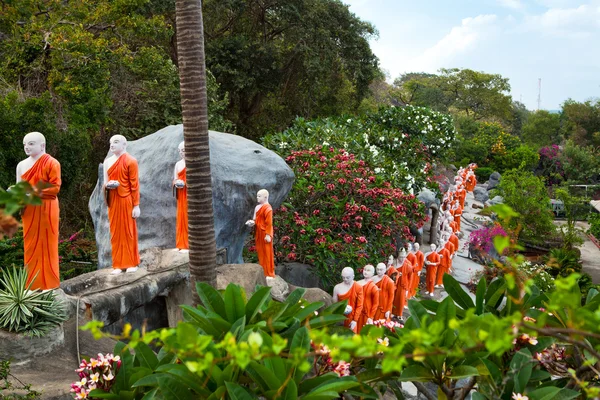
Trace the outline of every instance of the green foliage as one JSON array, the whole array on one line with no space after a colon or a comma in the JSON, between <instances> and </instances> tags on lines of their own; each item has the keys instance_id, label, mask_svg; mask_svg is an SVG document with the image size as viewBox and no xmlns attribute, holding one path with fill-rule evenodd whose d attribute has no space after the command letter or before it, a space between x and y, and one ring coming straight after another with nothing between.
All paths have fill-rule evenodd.
<instances>
[{"instance_id":1,"label":"green foliage","mask_svg":"<svg viewBox=\"0 0 600 400\"><path fill-rule=\"evenodd\" d=\"M562 143L561 130L560 114L552 113L545 110L537 110L529 115L527 122L522 126L521 136L524 143L536 149L554 144L558 144Z\"/></svg>"},{"instance_id":2,"label":"green foliage","mask_svg":"<svg viewBox=\"0 0 600 400\"><path fill-rule=\"evenodd\" d=\"M10 361L6 360L0 360L0 399L5 400L28 400L39 399L42 394L31 389L32 384L25 384L22 382L10 372ZM16 385L12 382L17 381Z\"/></svg>"},{"instance_id":3,"label":"green foliage","mask_svg":"<svg viewBox=\"0 0 600 400\"><path fill-rule=\"evenodd\" d=\"M546 264L551 268L550 271L553 276L561 276L565 277L575 273L581 272L582 266L580 259L580 253L578 249L555 248L550 250Z\"/></svg>"},{"instance_id":4,"label":"green foliage","mask_svg":"<svg viewBox=\"0 0 600 400\"><path fill-rule=\"evenodd\" d=\"M403 95L401 98L405 104L411 104L419 106L427 106L439 111L463 114L476 120L491 118L506 120L512 119L512 101L509 94L510 86L507 79L498 74L489 74L468 69L440 69L439 75L416 73L405 74L395 81L395 85L400 88Z\"/></svg>"},{"instance_id":5,"label":"green foliage","mask_svg":"<svg viewBox=\"0 0 600 400\"><path fill-rule=\"evenodd\" d=\"M321 309L325 303L320 302L310 303L303 299L305 289L299 288L290 293L285 302L281 303L272 301L269 287L260 287L247 301L245 293L239 286L230 284L222 294L206 283L197 283L196 288L203 305L193 307L182 305L185 321L203 334L212 336L216 340L221 340L229 333L239 339L247 336L251 332L277 333L285 339L292 339L298 329L302 326L308 326L312 328L326 327L345 320L343 313L344 308L337 304L325 309L317 316L316 311Z\"/></svg>"},{"instance_id":6,"label":"green foliage","mask_svg":"<svg viewBox=\"0 0 600 400\"><path fill-rule=\"evenodd\" d=\"M368 385L359 382L355 376L339 376L334 373L307 375L315 355L311 353L310 330L322 328L344 320L343 311L346 303L338 303L324 309L318 317L315 312L323 303L309 303L301 299L304 289L293 291L283 304L270 300L270 287L260 287L247 302L243 289L231 283L222 294L204 283L199 283L196 288L204 305L195 308L184 306L185 322L180 322L176 328L149 333L141 339L138 331L127 337L130 346L118 343L115 348L115 355L119 355L122 361L116 380L108 393L97 390L90 393L92 397L119 399L164 398L197 399L212 399L226 396L233 399L252 399L258 396L267 399L337 399L340 393L348 390L367 399L378 397ZM158 355L151 350L150 343L161 347ZM93 324L88 327L97 333L101 324Z\"/></svg>"},{"instance_id":7,"label":"green foliage","mask_svg":"<svg viewBox=\"0 0 600 400\"><path fill-rule=\"evenodd\" d=\"M550 208L550 200L543 182L531 172L518 169L514 169L504 173L498 187L497 193L504 198L504 203L511 207L520 215L511 219L506 228L514 231L518 226L520 229L518 236L519 240L525 240L537 243L544 242L556 229L553 223L553 217Z\"/></svg>"},{"instance_id":8,"label":"green foliage","mask_svg":"<svg viewBox=\"0 0 600 400\"><path fill-rule=\"evenodd\" d=\"M337 0L277 0L266 5L238 0L211 0L203 2L203 10L206 41L207 66L223 89L231 95L227 116L236 126L238 133L254 139L260 138L265 132L275 132L286 128L296 116L310 118L354 112L368 92L369 85L374 78L380 75L377 59L370 49L369 40L377 35L375 28L349 11L348 6Z\"/></svg>"},{"instance_id":9,"label":"green foliage","mask_svg":"<svg viewBox=\"0 0 600 400\"><path fill-rule=\"evenodd\" d=\"M565 145L560 157L564 171L565 179L574 184L587 184L600 182L600 152L597 148L589 146L585 147L577 144L573 140L568 140Z\"/></svg>"},{"instance_id":10,"label":"green foliage","mask_svg":"<svg viewBox=\"0 0 600 400\"><path fill-rule=\"evenodd\" d=\"M274 214L276 230L276 256L278 260L297 261L313 265L315 273L320 277L324 287L329 288L338 280L343 267L350 267L356 270L363 267L368 260L385 259L391 254L395 254L404 241L412 238L409 227L422 227L426 217L423 205L414 195L405 194L401 189L395 189L363 161L357 160L354 155L341 150L317 146L312 150L294 151L286 160L295 173L296 179L288 200Z\"/></svg>"},{"instance_id":11,"label":"green foliage","mask_svg":"<svg viewBox=\"0 0 600 400\"><path fill-rule=\"evenodd\" d=\"M0 327L6 330L38 337L45 335L51 328L63 322L66 318L63 306L52 291L31 290L31 283L27 285L27 273L26 269L12 267L0 271Z\"/></svg>"},{"instance_id":12,"label":"green foliage","mask_svg":"<svg viewBox=\"0 0 600 400\"><path fill-rule=\"evenodd\" d=\"M382 108L377 112L355 117L334 117L311 121L298 118L290 128L283 132L266 136L263 141L265 146L277 152L284 158L289 156L294 151L309 150L317 146L330 147L344 149L375 168L376 174L396 187L415 194L431 180L430 164L444 158L454 139L455 133L451 118L447 115L435 112L425 108L408 106Z\"/></svg>"},{"instance_id":13,"label":"green foliage","mask_svg":"<svg viewBox=\"0 0 600 400\"><path fill-rule=\"evenodd\" d=\"M569 193L568 188L560 188L555 190L554 197L562 202L567 220L565 225L561 225L558 229L561 235L563 243L563 247L568 250L571 250L580 245L584 242L580 235L582 230L576 227L576 221L578 214L581 214L581 205L585 203L585 199L574 196Z\"/></svg>"},{"instance_id":14,"label":"green foliage","mask_svg":"<svg viewBox=\"0 0 600 400\"><path fill-rule=\"evenodd\" d=\"M548 271L550 268L545 265L534 264L529 261L525 261L517 266L517 270L523 273L525 279L531 279L536 287L542 292L548 292L554 288L554 278Z\"/></svg>"},{"instance_id":15,"label":"green foliage","mask_svg":"<svg viewBox=\"0 0 600 400\"><path fill-rule=\"evenodd\" d=\"M61 206L71 211L61 219L61 230L73 232L88 224L87 199L95 184L98 164L106 153L109 136L122 133L129 139L136 139L161 129L166 125L180 123L181 118L173 23L174 3L143 0L116 2L105 0L90 2L34 1L3 4L0 19L0 118L2 151L0 155L0 187L6 187L13 183L16 163L25 157L22 150L22 138L26 132L41 131L47 138L47 152L61 162L62 184L60 196ZM231 129L231 125L223 115L228 102L227 94L220 91L214 77L209 73L207 78L209 99L209 122L212 129Z\"/></svg>"},{"instance_id":16,"label":"green foliage","mask_svg":"<svg viewBox=\"0 0 600 400\"><path fill-rule=\"evenodd\" d=\"M590 223L589 233L594 236L597 240L600 240L600 213L594 213L589 215L588 219L589 225Z\"/></svg>"},{"instance_id":17,"label":"green foliage","mask_svg":"<svg viewBox=\"0 0 600 400\"><path fill-rule=\"evenodd\" d=\"M475 171L475 176L476 174L477 181L483 183L489 180L489 178L494 171L492 168L486 167L478 167Z\"/></svg>"},{"instance_id":18,"label":"green foliage","mask_svg":"<svg viewBox=\"0 0 600 400\"><path fill-rule=\"evenodd\" d=\"M563 103L562 110L562 117L564 121L563 128L563 133L565 137L572 140L581 146L600 146L600 100L589 100L582 103L569 99Z\"/></svg>"}]
</instances>

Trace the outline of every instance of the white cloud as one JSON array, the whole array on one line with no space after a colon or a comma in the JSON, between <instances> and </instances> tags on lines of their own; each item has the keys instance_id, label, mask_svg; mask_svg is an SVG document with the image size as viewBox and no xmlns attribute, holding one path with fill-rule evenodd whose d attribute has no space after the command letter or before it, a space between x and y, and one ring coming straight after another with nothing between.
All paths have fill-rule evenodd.
<instances>
[{"instance_id":1,"label":"white cloud","mask_svg":"<svg viewBox=\"0 0 600 400\"><path fill-rule=\"evenodd\" d=\"M522 9L524 6L521 0L497 0L498 2L501 6L513 9L518 10Z\"/></svg>"},{"instance_id":2,"label":"white cloud","mask_svg":"<svg viewBox=\"0 0 600 400\"><path fill-rule=\"evenodd\" d=\"M566 37L586 37L597 33L600 26L600 7L589 3L577 6L576 8L552 8L540 15L530 16L525 18L525 30L537 30L544 34Z\"/></svg>"},{"instance_id":3,"label":"white cloud","mask_svg":"<svg viewBox=\"0 0 600 400\"><path fill-rule=\"evenodd\" d=\"M426 50L418 57L410 62L405 69L408 71L418 71L433 72L442 67L447 66L448 61L455 59L462 54L466 53L478 45L496 29L494 25L497 19L496 15L478 15L480 16L466 18L461 21L461 25L453 27L448 34L447 34L434 45Z\"/></svg>"}]
</instances>

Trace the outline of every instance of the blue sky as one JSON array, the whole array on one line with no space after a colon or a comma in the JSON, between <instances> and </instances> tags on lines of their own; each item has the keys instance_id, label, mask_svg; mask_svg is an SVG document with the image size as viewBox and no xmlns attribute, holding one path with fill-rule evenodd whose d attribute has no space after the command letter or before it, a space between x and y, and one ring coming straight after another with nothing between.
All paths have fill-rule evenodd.
<instances>
[{"instance_id":1,"label":"blue sky","mask_svg":"<svg viewBox=\"0 0 600 400\"><path fill-rule=\"evenodd\" d=\"M358 17L374 24L379 32L379 38L371 41L372 49L379 58L382 68L389 73L390 81L405 72L435 72L440 68L466 68L499 74L510 79L512 99L521 100L531 111L537 108L538 78L541 78L541 109L558 109L567 98L581 101L600 96L600 0L343 0Z\"/></svg>"}]
</instances>

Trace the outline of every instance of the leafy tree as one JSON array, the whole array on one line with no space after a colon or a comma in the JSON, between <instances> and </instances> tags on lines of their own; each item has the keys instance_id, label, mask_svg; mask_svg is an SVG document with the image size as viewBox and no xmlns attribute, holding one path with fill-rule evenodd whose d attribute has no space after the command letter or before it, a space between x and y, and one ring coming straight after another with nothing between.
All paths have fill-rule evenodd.
<instances>
[{"instance_id":1,"label":"leafy tree","mask_svg":"<svg viewBox=\"0 0 600 400\"><path fill-rule=\"evenodd\" d=\"M497 192L504 199L504 203L511 207L520 215L510 220L507 227L511 230L520 229L518 236L520 240L525 240L537 243L544 242L556 229L553 224L553 217L550 208L550 200L543 182L540 178L535 176L532 172L521 169L514 169L503 173Z\"/></svg>"},{"instance_id":2,"label":"leafy tree","mask_svg":"<svg viewBox=\"0 0 600 400\"><path fill-rule=\"evenodd\" d=\"M600 153L599 149L591 146L579 146L572 140L568 140L565 145L560 157L564 171L565 179L572 183L587 184L600 182Z\"/></svg>"},{"instance_id":3,"label":"leafy tree","mask_svg":"<svg viewBox=\"0 0 600 400\"><path fill-rule=\"evenodd\" d=\"M265 132L283 129L297 116L312 117L338 114L355 110L368 92L370 83L379 75L378 62L369 46L368 40L376 35L375 27L359 19L340 0L276 0L272 1L208 0L203 3L207 41L207 65L225 91L230 94L229 117L236 125L238 132L248 137L260 137Z\"/></svg>"},{"instance_id":4,"label":"leafy tree","mask_svg":"<svg viewBox=\"0 0 600 400\"><path fill-rule=\"evenodd\" d=\"M178 32L177 41L181 87L181 103L184 129L186 173L187 178L189 225L190 261L189 265L192 288L198 282L207 282L214 286L216 282L216 244L214 228L208 123L203 21L200 0L176 0L176 7ZM192 297L195 304L200 302L197 292L192 289Z\"/></svg>"},{"instance_id":5,"label":"leafy tree","mask_svg":"<svg viewBox=\"0 0 600 400\"><path fill-rule=\"evenodd\" d=\"M554 144L560 144L562 140L561 133L561 123L559 114L551 113L545 110L538 110L538 111L531 113L527 121L523 126L521 136L524 142L529 145L538 149L542 147Z\"/></svg>"},{"instance_id":6,"label":"leafy tree","mask_svg":"<svg viewBox=\"0 0 600 400\"><path fill-rule=\"evenodd\" d=\"M457 113L462 113L477 120L494 118L501 120L510 120L513 107L510 95L510 86L507 79L498 74L489 74L468 69L440 69L438 75L419 73L411 73L403 75L394 83L402 89L405 102L412 104L431 107L440 111L453 111Z\"/></svg>"},{"instance_id":7,"label":"leafy tree","mask_svg":"<svg viewBox=\"0 0 600 400\"><path fill-rule=\"evenodd\" d=\"M582 146L586 146L591 145L596 146L600 146L600 99L592 100L588 100L582 103L569 99L562 105L562 116L565 122L564 127L564 134L566 138L571 139L576 143Z\"/></svg>"},{"instance_id":8,"label":"leafy tree","mask_svg":"<svg viewBox=\"0 0 600 400\"><path fill-rule=\"evenodd\" d=\"M512 101L511 113L510 124L511 129L511 133L517 136L521 136L523 127L527 122L531 113L524 104L518 101Z\"/></svg>"}]
</instances>

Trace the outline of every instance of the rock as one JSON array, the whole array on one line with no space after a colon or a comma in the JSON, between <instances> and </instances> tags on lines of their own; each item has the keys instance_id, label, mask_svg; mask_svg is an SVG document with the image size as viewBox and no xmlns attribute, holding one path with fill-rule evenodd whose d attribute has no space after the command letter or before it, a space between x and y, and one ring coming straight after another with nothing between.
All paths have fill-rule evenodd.
<instances>
[{"instance_id":1,"label":"rock","mask_svg":"<svg viewBox=\"0 0 600 400\"><path fill-rule=\"evenodd\" d=\"M256 285L267 286L267 282L265 277L263 268L258 264L226 264L217 267L217 281L216 290L224 290L229 283L234 283L242 287L245 291L248 298L256 289Z\"/></svg>"},{"instance_id":2,"label":"rock","mask_svg":"<svg viewBox=\"0 0 600 400\"><path fill-rule=\"evenodd\" d=\"M309 265L293 262L278 264L275 270L276 275L280 276L287 282L293 285L306 288L313 288L321 287L321 283L320 280L313 271L313 267Z\"/></svg>"},{"instance_id":3,"label":"rock","mask_svg":"<svg viewBox=\"0 0 600 400\"><path fill-rule=\"evenodd\" d=\"M494 205L503 203L504 200L503 199L501 196L495 196L495 197L488 201L486 204L490 205Z\"/></svg>"},{"instance_id":4,"label":"rock","mask_svg":"<svg viewBox=\"0 0 600 400\"><path fill-rule=\"evenodd\" d=\"M487 183L487 190L489 191L497 187L500 181L501 177L501 175L497 172L495 172L491 174Z\"/></svg>"},{"instance_id":5,"label":"rock","mask_svg":"<svg viewBox=\"0 0 600 400\"><path fill-rule=\"evenodd\" d=\"M227 263L242 263L242 251L246 235L253 231L243 223L252 217L256 201L256 192L264 187L270 194L269 200L275 210L287 195L293 184L294 175L283 159L268 149L240 136L210 131L210 143L214 217L217 248L227 248ZM153 247L175 248L176 201L173 196L171 187L174 165L179 159L177 147L183 139L183 125L167 127L151 135L128 143L128 152L138 160L140 177L141 215L137 221L140 251ZM99 167L99 179L89 201L89 208L95 228L99 268L111 267L111 249L107 210L102 193L102 163Z\"/></svg>"},{"instance_id":6,"label":"rock","mask_svg":"<svg viewBox=\"0 0 600 400\"><path fill-rule=\"evenodd\" d=\"M15 363L28 363L36 359L45 354L47 354L62 346L64 342L64 333L62 325L57 325L49 330L45 336L39 337L31 337L21 334L0 330L0 360L11 360Z\"/></svg>"},{"instance_id":7,"label":"rock","mask_svg":"<svg viewBox=\"0 0 600 400\"><path fill-rule=\"evenodd\" d=\"M476 203L473 203L471 206L471 208L476 209L483 209L483 206L480 205Z\"/></svg>"},{"instance_id":8,"label":"rock","mask_svg":"<svg viewBox=\"0 0 600 400\"><path fill-rule=\"evenodd\" d=\"M333 304L333 300L332 296L323 290L319 288L306 288L306 292L302 297L309 302L317 302L319 301L324 303L323 308L327 307ZM293 291L296 287L290 286L290 291Z\"/></svg>"},{"instance_id":9,"label":"rock","mask_svg":"<svg viewBox=\"0 0 600 400\"><path fill-rule=\"evenodd\" d=\"M474 190L473 192L474 198L475 200L481 203L485 203L489 198L489 195L487 191L483 186L477 185Z\"/></svg>"},{"instance_id":10,"label":"rock","mask_svg":"<svg viewBox=\"0 0 600 400\"><path fill-rule=\"evenodd\" d=\"M276 275L275 278L266 278L267 285L271 288L271 297L275 300L280 302L284 302L290 292L290 288L288 283L279 276Z\"/></svg>"},{"instance_id":11,"label":"rock","mask_svg":"<svg viewBox=\"0 0 600 400\"><path fill-rule=\"evenodd\" d=\"M425 204L426 209L427 209L433 204L438 204L438 200L434 192L426 188L425 188L421 190L417 196L418 200L419 200Z\"/></svg>"}]
</instances>

